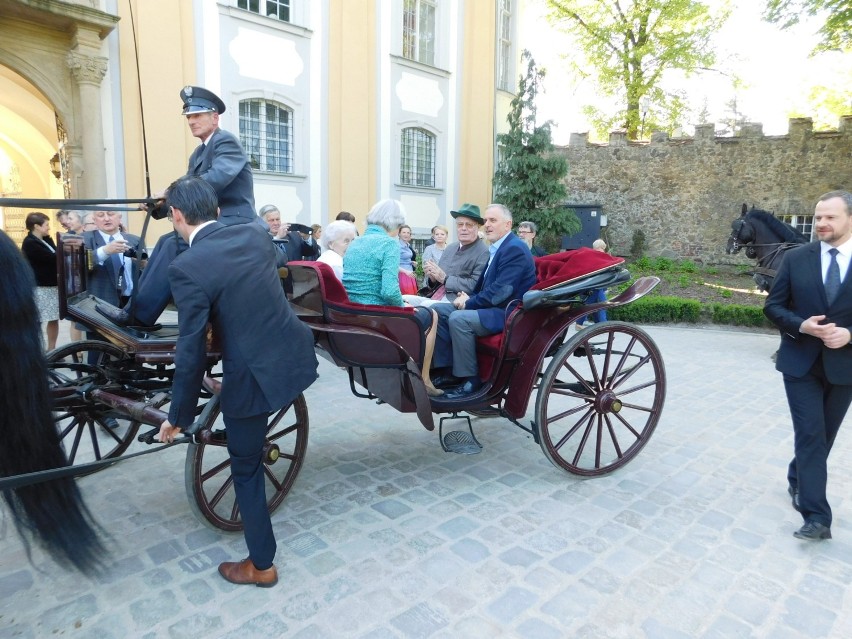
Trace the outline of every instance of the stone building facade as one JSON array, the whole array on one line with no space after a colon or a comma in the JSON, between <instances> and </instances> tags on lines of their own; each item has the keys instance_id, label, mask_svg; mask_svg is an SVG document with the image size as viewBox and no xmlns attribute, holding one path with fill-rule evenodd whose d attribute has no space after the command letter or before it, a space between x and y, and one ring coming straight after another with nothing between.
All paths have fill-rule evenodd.
<instances>
[{"instance_id":1,"label":"stone building facade","mask_svg":"<svg viewBox=\"0 0 852 639\"><path fill-rule=\"evenodd\" d=\"M712 124L697 126L693 138L670 138L664 133L654 133L650 142L628 142L623 132L612 133L608 144L589 144L587 134L572 134L569 145L560 149L570 163L566 183L571 203L600 205L608 223L603 233L616 255L629 255L635 232L641 230L645 236L645 254L691 260L708 264L740 262L725 255L725 244L730 232L730 222L738 216L743 203L782 215L811 216L817 196L832 189L852 189L852 115L842 117L837 130L816 132L809 118L790 119L787 136L763 136L761 124L748 124L737 137L717 137Z\"/></svg>"}]
</instances>

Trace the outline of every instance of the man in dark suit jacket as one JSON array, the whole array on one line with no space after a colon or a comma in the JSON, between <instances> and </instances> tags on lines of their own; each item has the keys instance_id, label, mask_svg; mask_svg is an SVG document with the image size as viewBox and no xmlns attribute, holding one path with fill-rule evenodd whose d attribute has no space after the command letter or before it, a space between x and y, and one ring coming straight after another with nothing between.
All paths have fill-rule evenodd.
<instances>
[{"instance_id":1,"label":"man in dark suit jacket","mask_svg":"<svg viewBox=\"0 0 852 639\"><path fill-rule=\"evenodd\" d=\"M253 224L226 226L216 221L216 195L208 183L196 177L184 176L168 187L167 198L175 229L191 247L176 257L169 268L169 278L179 314L179 336L176 347L175 370L169 416L160 427L160 440L168 442L195 420L197 401L206 366L207 322L221 343L223 376L220 398L236 495L250 557L242 562L225 562L218 567L223 577L232 583L271 586L277 582L277 572L273 564L276 546L264 490L264 466L262 458L269 413L289 404L318 377L311 330L295 316L284 295L274 263L274 249L261 226ZM271 329L287 338L270 340L265 337Z\"/></svg>"},{"instance_id":2,"label":"man in dark suit jacket","mask_svg":"<svg viewBox=\"0 0 852 639\"><path fill-rule=\"evenodd\" d=\"M227 225L249 222L255 220L252 172L249 161L236 136L219 128L219 115L227 110L224 102L215 94L201 87L187 86L181 90L180 95L184 105L183 112L193 136L200 139L202 144L198 146L189 158L187 175L201 177L213 187L218 197L221 223ZM166 307L171 297L168 281L169 263L187 247L176 234L161 237L152 254L139 287L130 305L123 309L113 309L103 306L95 308L118 325L152 326Z\"/></svg>"},{"instance_id":3,"label":"man in dark suit jacket","mask_svg":"<svg viewBox=\"0 0 852 639\"><path fill-rule=\"evenodd\" d=\"M84 245L93 252L93 267L88 276L88 292L102 300L114 305L121 305L129 298L139 278L138 258L141 254L140 238L132 234L121 232L119 228L121 217L116 211L96 211L93 217L98 230L84 232L82 236ZM135 257L127 257L128 252Z\"/></svg>"},{"instance_id":4,"label":"man in dark suit jacket","mask_svg":"<svg viewBox=\"0 0 852 639\"><path fill-rule=\"evenodd\" d=\"M788 489L794 508L801 513L805 524L793 535L801 539L814 540L831 538L832 513L826 497L827 459L837 433L852 400L852 281L848 267L852 256L852 194L844 191L832 191L821 196L815 208L814 224L819 240L787 252L765 303L764 313L782 330L782 340L775 367L782 373L793 423L795 455L788 468Z\"/></svg>"},{"instance_id":5,"label":"man in dark suit jacket","mask_svg":"<svg viewBox=\"0 0 852 639\"><path fill-rule=\"evenodd\" d=\"M477 393L481 385L476 356L476 337L502 332L511 307L519 302L523 295L535 282L536 273L531 253L525 243L512 232L512 214L504 205L492 204L485 209L485 234L491 245L489 262L470 296L461 291L452 304L436 304L430 307L438 313L439 321L433 364L437 368L452 366L452 376L463 382L460 387L445 394L449 400Z\"/></svg>"}]
</instances>

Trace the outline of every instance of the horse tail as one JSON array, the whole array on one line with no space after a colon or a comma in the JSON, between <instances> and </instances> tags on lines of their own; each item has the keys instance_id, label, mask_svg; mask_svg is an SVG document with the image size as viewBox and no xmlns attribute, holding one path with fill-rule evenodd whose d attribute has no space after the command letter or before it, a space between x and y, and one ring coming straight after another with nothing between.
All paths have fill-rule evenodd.
<instances>
[{"instance_id":1,"label":"horse tail","mask_svg":"<svg viewBox=\"0 0 852 639\"><path fill-rule=\"evenodd\" d=\"M6 234L0 231L0 272L4 273L0 291L0 443L0 476L12 476L68 465L53 418L47 366L42 350L40 321L34 295L35 279L31 269L18 248ZM28 557L32 562L30 540L36 541L58 562L90 575L98 572L99 563L105 553L100 529L86 506L73 477L3 490L3 496L9 507L16 529L21 537Z\"/></svg>"}]
</instances>

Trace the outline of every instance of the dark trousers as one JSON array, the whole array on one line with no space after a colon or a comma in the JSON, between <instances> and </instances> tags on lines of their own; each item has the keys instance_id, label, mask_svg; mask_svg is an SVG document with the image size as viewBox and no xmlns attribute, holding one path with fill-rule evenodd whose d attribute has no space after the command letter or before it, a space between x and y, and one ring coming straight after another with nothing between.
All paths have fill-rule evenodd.
<instances>
[{"instance_id":1,"label":"dark trousers","mask_svg":"<svg viewBox=\"0 0 852 639\"><path fill-rule=\"evenodd\" d=\"M478 365L476 353L476 337L494 334L480 324L478 311L474 310L456 310L453 304L441 303L429 307L438 314L438 326L433 359L433 368L442 368L452 366L453 375L461 378L478 376Z\"/></svg>"},{"instance_id":2,"label":"dark trousers","mask_svg":"<svg viewBox=\"0 0 852 639\"><path fill-rule=\"evenodd\" d=\"M230 457L232 475L236 497L244 527L244 535L250 558L258 570L265 570L272 566L276 550L276 544L266 500L264 468L262 456L267 426L268 412L258 415L245 418L237 418L224 415L227 437L227 446Z\"/></svg>"},{"instance_id":3,"label":"dark trousers","mask_svg":"<svg viewBox=\"0 0 852 639\"><path fill-rule=\"evenodd\" d=\"M788 468L788 480L791 486L798 488L800 508L805 521L811 521L830 526L832 522L832 513L826 497L827 471L827 459L841 424L852 401L852 386L831 384L825 377L821 356L805 376L797 378L784 374L784 384L794 428L794 445L795 455Z\"/></svg>"}]
</instances>

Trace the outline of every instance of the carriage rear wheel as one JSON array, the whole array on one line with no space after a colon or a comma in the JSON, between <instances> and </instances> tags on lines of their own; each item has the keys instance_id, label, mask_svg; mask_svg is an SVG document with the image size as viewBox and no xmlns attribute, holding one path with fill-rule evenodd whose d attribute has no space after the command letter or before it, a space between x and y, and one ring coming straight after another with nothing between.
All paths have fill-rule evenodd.
<instances>
[{"instance_id":1,"label":"carriage rear wheel","mask_svg":"<svg viewBox=\"0 0 852 639\"><path fill-rule=\"evenodd\" d=\"M200 443L189 444L185 465L185 480L187 495L192 509L203 522L214 528L227 531L241 531L243 526L235 496L224 425L218 406L213 409L207 422L199 433ZM306 451L308 436L308 411L304 396L300 394L291 405L270 414L263 457L266 496L269 512L273 513L286 497L301 469Z\"/></svg>"},{"instance_id":2,"label":"carriage rear wheel","mask_svg":"<svg viewBox=\"0 0 852 639\"><path fill-rule=\"evenodd\" d=\"M542 450L553 464L575 474L587 476L600 476L625 465L642 449L652 435L661 414L666 390L665 372L661 354L652 339L642 330L630 324L619 322L604 322L581 330L570 338L553 357L542 378L536 402L535 421Z\"/></svg>"},{"instance_id":3,"label":"carriage rear wheel","mask_svg":"<svg viewBox=\"0 0 852 639\"><path fill-rule=\"evenodd\" d=\"M85 390L110 386L112 374L120 371L123 364L131 359L122 349L110 343L96 340L85 340L71 343L53 350L46 355L54 418L62 445L72 466L120 456L132 443L140 423L86 398Z\"/></svg>"}]
</instances>

